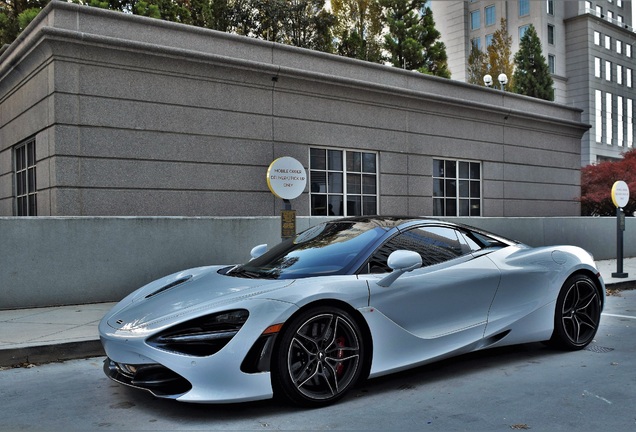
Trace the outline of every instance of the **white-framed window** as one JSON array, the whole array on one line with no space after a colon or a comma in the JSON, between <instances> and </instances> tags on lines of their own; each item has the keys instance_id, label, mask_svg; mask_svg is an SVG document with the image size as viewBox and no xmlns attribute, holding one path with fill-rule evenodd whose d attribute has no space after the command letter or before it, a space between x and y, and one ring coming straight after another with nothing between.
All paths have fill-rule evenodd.
<instances>
[{"instance_id":1,"label":"white-framed window","mask_svg":"<svg viewBox=\"0 0 636 432\"><path fill-rule=\"evenodd\" d=\"M621 65L616 65L616 80L617 84L622 85L623 83L623 69Z\"/></svg>"},{"instance_id":2,"label":"white-framed window","mask_svg":"<svg viewBox=\"0 0 636 432\"><path fill-rule=\"evenodd\" d=\"M548 44L553 45L555 44L555 29L554 25L548 24L547 29L547 36Z\"/></svg>"},{"instance_id":3,"label":"white-framed window","mask_svg":"<svg viewBox=\"0 0 636 432\"><path fill-rule=\"evenodd\" d=\"M433 199L434 215L439 216L481 216L482 212L481 173L481 163L473 161L440 159L433 159Z\"/></svg>"},{"instance_id":4,"label":"white-framed window","mask_svg":"<svg viewBox=\"0 0 636 432\"><path fill-rule=\"evenodd\" d=\"M602 124L603 119L602 98L602 92L599 90L595 90L595 105L594 109L595 115L595 138L598 143L602 142L603 134L603 122Z\"/></svg>"},{"instance_id":5,"label":"white-framed window","mask_svg":"<svg viewBox=\"0 0 636 432\"><path fill-rule=\"evenodd\" d=\"M601 36L600 32L596 31L594 31L594 44L598 46L600 46L601 42Z\"/></svg>"},{"instance_id":6,"label":"white-framed window","mask_svg":"<svg viewBox=\"0 0 636 432\"><path fill-rule=\"evenodd\" d=\"M622 41L621 41L617 39L616 42L616 51L618 54L622 54Z\"/></svg>"},{"instance_id":7,"label":"white-framed window","mask_svg":"<svg viewBox=\"0 0 636 432\"><path fill-rule=\"evenodd\" d=\"M617 15L617 21L620 25L621 24L624 22L624 17L621 15Z\"/></svg>"},{"instance_id":8,"label":"white-framed window","mask_svg":"<svg viewBox=\"0 0 636 432\"><path fill-rule=\"evenodd\" d=\"M609 91L606 95L606 102L605 100L606 107L605 111L606 131L605 137L606 137L606 145L612 145L613 135L613 109L612 111L613 95Z\"/></svg>"},{"instance_id":9,"label":"white-framed window","mask_svg":"<svg viewBox=\"0 0 636 432\"><path fill-rule=\"evenodd\" d=\"M14 178L15 200L14 202L15 208L14 212L16 216L37 216L37 194L36 171L35 138L33 138L15 146L13 150L14 158Z\"/></svg>"},{"instance_id":10,"label":"white-framed window","mask_svg":"<svg viewBox=\"0 0 636 432\"><path fill-rule=\"evenodd\" d=\"M585 11L586 13L590 13L592 10L592 2L588 0L586 0L585 3Z\"/></svg>"},{"instance_id":11,"label":"white-framed window","mask_svg":"<svg viewBox=\"0 0 636 432\"><path fill-rule=\"evenodd\" d=\"M378 190L377 153L360 151L319 148L310 148L309 168L310 174L310 203L312 216L325 216L330 215L347 216L374 215L378 213Z\"/></svg>"},{"instance_id":12,"label":"white-framed window","mask_svg":"<svg viewBox=\"0 0 636 432\"><path fill-rule=\"evenodd\" d=\"M481 19L480 10L476 10L471 12L470 11L471 29L472 30L476 30L480 28L481 24Z\"/></svg>"},{"instance_id":13,"label":"white-framed window","mask_svg":"<svg viewBox=\"0 0 636 432\"><path fill-rule=\"evenodd\" d=\"M490 26L496 24L496 10L495 5L485 6L485 26Z\"/></svg>"},{"instance_id":14,"label":"white-framed window","mask_svg":"<svg viewBox=\"0 0 636 432\"><path fill-rule=\"evenodd\" d=\"M602 17L603 15L603 8L601 6L597 5L595 9L596 10L596 14L598 17Z\"/></svg>"},{"instance_id":15,"label":"white-framed window","mask_svg":"<svg viewBox=\"0 0 636 432\"><path fill-rule=\"evenodd\" d=\"M613 22L613 20L614 16L612 11L607 11L607 21Z\"/></svg>"},{"instance_id":16,"label":"white-framed window","mask_svg":"<svg viewBox=\"0 0 636 432\"><path fill-rule=\"evenodd\" d=\"M632 69L630 68L626 68L625 71L625 81L626 85L628 88L632 88Z\"/></svg>"},{"instance_id":17,"label":"white-framed window","mask_svg":"<svg viewBox=\"0 0 636 432\"><path fill-rule=\"evenodd\" d=\"M617 146L623 146L624 133L623 132L623 126L624 122L623 117L623 99L621 96L617 96Z\"/></svg>"},{"instance_id":18,"label":"white-framed window","mask_svg":"<svg viewBox=\"0 0 636 432\"><path fill-rule=\"evenodd\" d=\"M594 59L595 69L595 77L600 78L602 77L601 66L601 60L599 57L595 57Z\"/></svg>"},{"instance_id":19,"label":"white-framed window","mask_svg":"<svg viewBox=\"0 0 636 432\"><path fill-rule=\"evenodd\" d=\"M623 3L622 0L617 0L616 5L617 3L617 7L621 8L623 7Z\"/></svg>"},{"instance_id":20,"label":"white-framed window","mask_svg":"<svg viewBox=\"0 0 636 432\"><path fill-rule=\"evenodd\" d=\"M611 37L607 35L605 35L604 41L605 41L604 45L606 49L611 50Z\"/></svg>"},{"instance_id":21,"label":"white-framed window","mask_svg":"<svg viewBox=\"0 0 636 432\"><path fill-rule=\"evenodd\" d=\"M628 43L626 44L625 45L625 53L626 57L631 58L632 56L632 45Z\"/></svg>"},{"instance_id":22,"label":"white-framed window","mask_svg":"<svg viewBox=\"0 0 636 432\"><path fill-rule=\"evenodd\" d=\"M605 80L607 81L611 81L612 79L612 65L610 61L605 61Z\"/></svg>"}]
</instances>

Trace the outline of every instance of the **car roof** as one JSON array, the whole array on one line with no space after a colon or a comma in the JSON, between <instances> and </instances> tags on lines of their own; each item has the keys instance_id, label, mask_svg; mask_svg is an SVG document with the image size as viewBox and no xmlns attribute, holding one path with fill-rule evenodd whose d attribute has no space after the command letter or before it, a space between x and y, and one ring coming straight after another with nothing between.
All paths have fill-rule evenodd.
<instances>
[{"instance_id":1,"label":"car roof","mask_svg":"<svg viewBox=\"0 0 636 432\"><path fill-rule=\"evenodd\" d=\"M379 216L365 216L349 217L331 220L329 223L349 222L374 224L383 229L388 231L395 228L402 229L415 225L444 225L472 231L486 235L503 241L510 244L517 244L519 242L485 230L468 225L427 217L399 216Z\"/></svg>"}]
</instances>

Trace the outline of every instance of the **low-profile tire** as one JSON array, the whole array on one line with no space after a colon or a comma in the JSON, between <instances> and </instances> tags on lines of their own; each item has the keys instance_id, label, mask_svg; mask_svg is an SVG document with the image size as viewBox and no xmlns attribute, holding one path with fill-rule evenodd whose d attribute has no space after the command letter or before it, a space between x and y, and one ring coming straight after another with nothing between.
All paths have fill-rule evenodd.
<instances>
[{"instance_id":1,"label":"low-profile tire","mask_svg":"<svg viewBox=\"0 0 636 432\"><path fill-rule=\"evenodd\" d=\"M300 314L291 321L280 336L274 356L272 379L275 395L286 399L294 404L306 407L321 407L335 402L343 397L356 383L359 379L363 368L365 352L363 337L358 324L348 312L336 307L316 307Z\"/></svg>"},{"instance_id":2,"label":"low-profile tire","mask_svg":"<svg viewBox=\"0 0 636 432\"><path fill-rule=\"evenodd\" d=\"M556 348L567 350L579 350L585 348L594 338L599 326L602 307L602 298L597 286L591 278L585 275L579 274L570 277L562 287L557 300L555 314L554 331L549 343Z\"/></svg>"}]
</instances>

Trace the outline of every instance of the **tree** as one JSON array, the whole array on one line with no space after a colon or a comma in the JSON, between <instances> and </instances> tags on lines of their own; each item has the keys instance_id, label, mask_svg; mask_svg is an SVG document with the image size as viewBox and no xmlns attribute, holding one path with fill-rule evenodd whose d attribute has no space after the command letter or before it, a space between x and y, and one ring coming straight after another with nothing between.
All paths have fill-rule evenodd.
<instances>
[{"instance_id":1,"label":"tree","mask_svg":"<svg viewBox=\"0 0 636 432\"><path fill-rule=\"evenodd\" d=\"M380 0L380 5L384 8L383 15L388 31L385 38L384 48L389 52L389 59L393 66L410 70L416 70L423 73L449 78L451 74L448 68L446 51L443 42L439 41L440 33L436 30L432 10L426 6L427 0Z\"/></svg>"},{"instance_id":2,"label":"tree","mask_svg":"<svg viewBox=\"0 0 636 432\"><path fill-rule=\"evenodd\" d=\"M515 67L513 92L550 101L554 100L554 91L553 87L554 83L544 56L543 57L541 42L534 27L531 24L520 41L520 47L514 58Z\"/></svg>"},{"instance_id":3,"label":"tree","mask_svg":"<svg viewBox=\"0 0 636 432\"><path fill-rule=\"evenodd\" d=\"M331 0L331 7L336 20L334 28L334 35L336 39L336 52L340 55L379 63L383 61L381 33L383 28L382 17L382 8L377 0Z\"/></svg>"},{"instance_id":4,"label":"tree","mask_svg":"<svg viewBox=\"0 0 636 432\"><path fill-rule=\"evenodd\" d=\"M613 184L617 181L621 180L626 182L630 191L630 199L624 210L626 214L633 214L636 209L636 148L624 153L623 159L616 161L608 161L583 167L581 171L581 214L585 216L612 216L616 214L616 208L613 203L611 197L611 191Z\"/></svg>"},{"instance_id":5,"label":"tree","mask_svg":"<svg viewBox=\"0 0 636 432\"><path fill-rule=\"evenodd\" d=\"M488 62L488 72L496 81L498 76L502 73L506 74L509 80L508 86L510 87L514 85L513 71L513 65L510 60L511 56L512 37L508 34L506 20L502 18L500 22L500 28L493 33L492 42L487 48Z\"/></svg>"},{"instance_id":6,"label":"tree","mask_svg":"<svg viewBox=\"0 0 636 432\"><path fill-rule=\"evenodd\" d=\"M0 47L6 44L13 42L24 29L37 15L42 8L48 4L49 0L0 0Z\"/></svg>"},{"instance_id":7,"label":"tree","mask_svg":"<svg viewBox=\"0 0 636 432\"><path fill-rule=\"evenodd\" d=\"M484 85L483 78L488 72L488 66L487 55L476 46L476 44L471 44L470 54L468 58L467 75L467 83Z\"/></svg>"}]
</instances>

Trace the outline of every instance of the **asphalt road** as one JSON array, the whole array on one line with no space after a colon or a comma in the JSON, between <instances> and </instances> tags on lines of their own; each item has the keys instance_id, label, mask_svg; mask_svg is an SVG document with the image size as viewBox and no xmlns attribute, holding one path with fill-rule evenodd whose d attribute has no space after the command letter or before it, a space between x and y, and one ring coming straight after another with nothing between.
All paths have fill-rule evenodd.
<instances>
[{"instance_id":1,"label":"asphalt road","mask_svg":"<svg viewBox=\"0 0 636 432\"><path fill-rule=\"evenodd\" d=\"M534 344L484 351L366 382L338 404L318 410L302 410L271 401L231 405L193 405L157 399L146 393L123 387L108 380L102 373L102 357L17 369L0 370L0 431L39 430L259 430L370 430L491 431L529 430L542 431L635 431L636 425L636 291L625 291L609 298L596 340L587 350L570 353L556 352L540 344Z\"/></svg>"}]
</instances>

